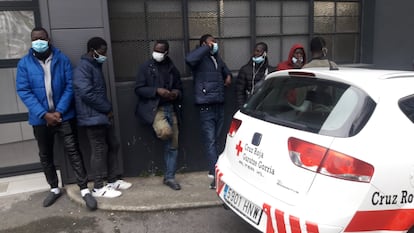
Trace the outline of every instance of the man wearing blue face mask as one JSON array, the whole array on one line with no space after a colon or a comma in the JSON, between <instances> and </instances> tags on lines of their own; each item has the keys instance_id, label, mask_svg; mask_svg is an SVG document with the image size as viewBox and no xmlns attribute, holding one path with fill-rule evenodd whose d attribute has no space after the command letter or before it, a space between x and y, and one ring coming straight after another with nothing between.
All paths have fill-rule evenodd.
<instances>
[{"instance_id":1,"label":"man wearing blue face mask","mask_svg":"<svg viewBox=\"0 0 414 233\"><path fill-rule=\"evenodd\" d=\"M263 80L267 74L274 71L274 68L269 65L267 54L268 49L267 44L263 42L258 42L255 46L253 54L249 60L245 65L240 68L236 81L236 97L239 108L243 106L248 98L256 89Z\"/></svg>"},{"instance_id":2,"label":"man wearing blue face mask","mask_svg":"<svg viewBox=\"0 0 414 233\"><path fill-rule=\"evenodd\" d=\"M38 145L40 161L47 181L51 188L50 192L44 201L42 206L47 207L51 205L61 196L62 192L58 185L58 178L54 161L54 135L62 137L63 145L77 180L78 185L81 190L81 194L86 203L87 207L92 210L97 209L97 203L91 194L87 186L87 176L79 149L76 129L75 114L75 110L72 103L73 98L72 85L72 67L68 58L58 49L52 46L49 39L47 31L44 28L38 27L33 29L31 33L32 47L27 55L20 60L17 67L16 84L17 93L28 109L29 113L29 124L33 126L34 135Z\"/></svg>"},{"instance_id":3,"label":"man wearing blue face mask","mask_svg":"<svg viewBox=\"0 0 414 233\"><path fill-rule=\"evenodd\" d=\"M218 54L218 44L215 38L209 34L204 34L199 41L199 47L189 53L186 57L186 63L191 67L194 83L194 91L195 103L199 111L201 124L201 134L208 163L208 176L214 179L210 185L211 190L216 188L215 177L215 164L217 160L219 152L219 141L224 119L224 95L225 87L231 84L232 75L227 66Z\"/></svg>"},{"instance_id":4,"label":"man wearing blue face mask","mask_svg":"<svg viewBox=\"0 0 414 233\"><path fill-rule=\"evenodd\" d=\"M113 122L112 105L107 96L107 90L105 81L102 70L102 64L106 61L107 45L106 41L99 37L93 37L87 43L87 53L82 56L80 61L73 74L73 85L75 96L75 103L77 115L77 122L80 127L84 127L91 149L91 156L90 161L92 174L95 176L92 194L95 197L101 197L112 198L120 196L122 194L120 190L124 190L130 188L132 184L123 180L120 163L122 160L118 155L120 145L115 133ZM103 183L106 178L107 184Z\"/></svg>"}]
</instances>

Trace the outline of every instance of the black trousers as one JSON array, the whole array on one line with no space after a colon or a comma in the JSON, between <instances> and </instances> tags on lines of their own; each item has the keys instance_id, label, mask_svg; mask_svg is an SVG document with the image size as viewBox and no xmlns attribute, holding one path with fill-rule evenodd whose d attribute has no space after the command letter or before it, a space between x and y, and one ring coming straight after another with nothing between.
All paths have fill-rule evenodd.
<instances>
[{"instance_id":1,"label":"black trousers","mask_svg":"<svg viewBox=\"0 0 414 233\"><path fill-rule=\"evenodd\" d=\"M116 180L121 178L120 158L118 156L118 151L120 147L119 141L116 137L114 127L111 125L99 125L95 126L86 126L86 132L89 142L91 150L91 159L90 157L91 170L94 175L94 188L98 189L104 187L104 179L107 178L107 183L115 182Z\"/></svg>"},{"instance_id":2,"label":"black trousers","mask_svg":"<svg viewBox=\"0 0 414 233\"><path fill-rule=\"evenodd\" d=\"M73 118L72 120L63 122L57 126L48 126L44 125L38 126L33 126L34 135L38 145L40 161L42 167L48 183L51 188L58 188L58 179L56 169L54 162L54 149L55 135L62 137L64 149L67 155L72 168L76 177L78 186L82 189L87 188L87 174L84 165L78 142L75 120Z\"/></svg>"}]
</instances>

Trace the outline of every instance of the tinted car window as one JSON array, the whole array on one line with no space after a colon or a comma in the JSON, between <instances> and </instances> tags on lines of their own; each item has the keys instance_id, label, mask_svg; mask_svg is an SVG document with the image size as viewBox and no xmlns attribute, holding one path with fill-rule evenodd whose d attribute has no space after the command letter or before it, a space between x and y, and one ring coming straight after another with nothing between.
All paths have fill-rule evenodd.
<instances>
[{"instance_id":1,"label":"tinted car window","mask_svg":"<svg viewBox=\"0 0 414 233\"><path fill-rule=\"evenodd\" d=\"M364 126L374 110L375 106L375 102L363 91L355 87L345 84L317 78L307 77L290 77L278 77L267 79L241 109L242 112L262 120L289 127L324 135L342 137L349 137L358 133Z\"/></svg>"}]
</instances>

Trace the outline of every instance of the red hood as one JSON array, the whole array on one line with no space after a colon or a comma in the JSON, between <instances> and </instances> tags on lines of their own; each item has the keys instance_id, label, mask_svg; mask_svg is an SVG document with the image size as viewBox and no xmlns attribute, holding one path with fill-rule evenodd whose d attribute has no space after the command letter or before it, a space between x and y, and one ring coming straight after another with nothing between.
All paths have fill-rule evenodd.
<instances>
[{"instance_id":1,"label":"red hood","mask_svg":"<svg viewBox=\"0 0 414 233\"><path fill-rule=\"evenodd\" d=\"M288 59L278 64L277 69L278 70L293 69L295 68L293 62L292 63L292 58L294 54L294 51L299 48L300 49L302 49L304 53L303 56L303 64L306 64L306 56L304 46L298 43L292 46L289 53Z\"/></svg>"}]
</instances>

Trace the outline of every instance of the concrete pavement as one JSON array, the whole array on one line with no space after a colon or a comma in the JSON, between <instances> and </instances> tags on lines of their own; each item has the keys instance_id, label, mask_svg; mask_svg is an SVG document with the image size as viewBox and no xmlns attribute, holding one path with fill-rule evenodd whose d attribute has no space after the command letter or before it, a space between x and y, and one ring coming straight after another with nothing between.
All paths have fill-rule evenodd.
<instances>
[{"instance_id":1,"label":"concrete pavement","mask_svg":"<svg viewBox=\"0 0 414 233\"><path fill-rule=\"evenodd\" d=\"M165 210L172 210L216 206L222 205L214 190L209 189L209 184L211 183L211 179L207 177L207 172L192 172L176 174L176 179L180 184L182 189L178 191L173 190L167 186L163 184L163 177L158 176L142 177L126 177L125 180L134 184L130 189L122 191L122 196L115 198L97 198L98 204L98 209L114 211L134 211L139 212ZM84 202L81 196L77 184L65 185L66 192L71 200L84 206ZM92 184L89 185L92 189Z\"/></svg>"}]
</instances>

